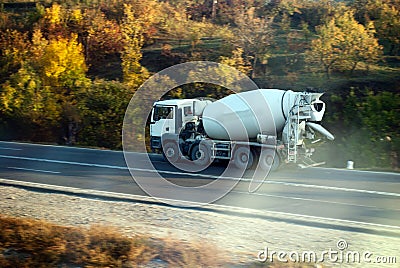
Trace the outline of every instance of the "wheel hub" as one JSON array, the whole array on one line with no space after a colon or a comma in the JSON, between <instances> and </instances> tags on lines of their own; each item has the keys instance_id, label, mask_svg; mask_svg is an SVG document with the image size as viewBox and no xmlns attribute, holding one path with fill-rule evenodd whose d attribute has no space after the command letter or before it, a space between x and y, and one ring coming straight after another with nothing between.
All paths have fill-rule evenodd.
<instances>
[{"instance_id":1,"label":"wheel hub","mask_svg":"<svg viewBox=\"0 0 400 268\"><path fill-rule=\"evenodd\" d=\"M248 162L248 155L246 154L242 154L240 157L241 161L244 162Z\"/></svg>"},{"instance_id":2,"label":"wheel hub","mask_svg":"<svg viewBox=\"0 0 400 268\"><path fill-rule=\"evenodd\" d=\"M201 150L199 150L196 154L196 158L201 160L202 159L204 158L204 152Z\"/></svg>"},{"instance_id":3,"label":"wheel hub","mask_svg":"<svg viewBox=\"0 0 400 268\"><path fill-rule=\"evenodd\" d=\"M175 152L173 148L168 148L166 151L166 153L167 157L171 157L174 156Z\"/></svg>"}]
</instances>

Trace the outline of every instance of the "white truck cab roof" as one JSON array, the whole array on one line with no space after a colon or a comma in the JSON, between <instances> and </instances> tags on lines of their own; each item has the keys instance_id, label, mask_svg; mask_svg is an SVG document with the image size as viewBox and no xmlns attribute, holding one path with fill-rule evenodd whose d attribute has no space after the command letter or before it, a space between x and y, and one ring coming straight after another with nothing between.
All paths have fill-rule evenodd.
<instances>
[{"instance_id":1,"label":"white truck cab roof","mask_svg":"<svg viewBox=\"0 0 400 268\"><path fill-rule=\"evenodd\" d=\"M191 105L194 103L192 102L196 100L194 99L170 99L172 100L167 100L159 101L155 102L154 105L169 106L176 106Z\"/></svg>"}]
</instances>

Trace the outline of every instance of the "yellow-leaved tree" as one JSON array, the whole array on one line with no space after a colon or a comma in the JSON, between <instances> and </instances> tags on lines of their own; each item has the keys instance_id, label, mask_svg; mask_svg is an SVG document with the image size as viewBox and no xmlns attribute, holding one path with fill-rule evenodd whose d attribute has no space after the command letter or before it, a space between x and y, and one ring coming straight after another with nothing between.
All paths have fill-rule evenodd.
<instances>
[{"instance_id":1,"label":"yellow-leaved tree","mask_svg":"<svg viewBox=\"0 0 400 268\"><path fill-rule=\"evenodd\" d=\"M397 6L394 2L391 6L389 3L384 3L380 11L380 17L375 22L376 28L379 29L378 34L381 40L386 41L389 47L389 55L398 55L400 51L400 6L398 2Z\"/></svg>"},{"instance_id":2,"label":"yellow-leaved tree","mask_svg":"<svg viewBox=\"0 0 400 268\"><path fill-rule=\"evenodd\" d=\"M239 47L232 51L232 56L230 57L221 56L220 59L220 63L228 65L247 75L251 72L252 68L250 62L247 61L243 56L244 50Z\"/></svg>"},{"instance_id":3,"label":"yellow-leaved tree","mask_svg":"<svg viewBox=\"0 0 400 268\"><path fill-rule=\"evenodd\" d=\"M18 129L20 124L22 129L26 132L21 135L26 139L39 140L47 140L54 139L60 132L59 126L78 120L74 114L76 114L74 107L75 103L74 95L83 88L90 86L90 81L86 76L87 69L82 51L82 46L78 43L76 35L72 35L69 39L58 37L48 40L44 38L40 30L35 30L32 37L32 41L27 52L28 56L24 58L18 71L13 74L1 85L0 98L0 113L7 118L12 118L16 124L15 128Z\"/></svg>"},{"instance_id":4,"label":"yellow-leaved tree","mask_svg":"<svg viewBox=\"0 0 400 268\"><path fill-rule=\"evenodd\" d=\"M143 22L140 17L138 18L135 17L133 9L131 5L125 4L124 9L125 16L121 27L123 39L125 43L124 49L121 54L123 77L124 82L133 90L137 89L149 75L148 71L139 63L142 58L142 54L141 50L143 46L144 42L144 31Z\"/></svg>"},{"instance_id":5,"label":"yellow-leaved tree","mask_svg":"<svg viewBox=\"0 0 400 268\"><path fill-rule=\"evenodd\" d=\"M72 34L70 38L66 39L61 37L49 40L44 39L40 31L41 30L34 31L32 48L33 60L33 64L36 68L42 80L44 86L50 86L58 92L63 94L70 93L72 89L81 87L90 81L86 77L87 68L84 57L82 45L78 43L76 34Z\"/></svg>"},{"instance_id":6,"label":"yellow-leaved tree","mask_svg":"<svg viewBox=\"0 0 400 268\"><path fill-rule=\"evenodd\" d=\"M368 69L369 65L378 61L382 53L382 49L374 35L375 31L372 23L365 27L354 19L354 14L352 10L345 10L327 21L324 25L317 27L318 38L311 41L311 49L306 54L306 59L309 64L314 64L322 66L329 77L332 70L345 71L349 71L352 73L361 62Z\"/></svg>"},{"instance_id":7,"label":"yellow-leaved tree","mask_svg":"<svg viewBox=\"0 0 400 268\"><path fill-rule=\"evenodd\" d=\"M373 22L376 29L376 35L379 39L381 44L385 47L385 53L395 56L400 54L400 0L356 0L353 5L356 11L356 18L366 26L369 21Z\"/></svg>"},{"instance_id":8,"label":"yellow-leaved tree","mask_svg":"<svg viewBox=\"0 0 400 268\"><path fill-rule=\"evenodd\" d=\"M270 56L270 48L273 41L273 29L271 26L272 20L267 18L257 17L254 7L247 10L242 10L238 11L235 19L235 23L237 26L235 33L236 37L235 43L243 49L245 57L252 58L252 70L251 74L252 78L256 78L258 74L257 70L259 65L266 65Z\"/></svg>"}]
</instances>

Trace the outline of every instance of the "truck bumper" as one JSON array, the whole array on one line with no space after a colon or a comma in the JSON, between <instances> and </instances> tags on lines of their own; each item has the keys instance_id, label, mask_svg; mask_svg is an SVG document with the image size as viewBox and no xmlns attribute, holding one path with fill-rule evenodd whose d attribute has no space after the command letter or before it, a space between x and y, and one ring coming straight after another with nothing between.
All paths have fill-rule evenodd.
<instances>
[{"instance_id":1,"label":"truck bumper","mask_svg":"<svg viewBox=\"0 0 400 268\"><path fill-rule=\"evenodd\" d=\"M150 138L150 145L151 149L161 149L162 145L161 144L161 137L153 136L151 137Z\"/></svg>"}]
</instances>

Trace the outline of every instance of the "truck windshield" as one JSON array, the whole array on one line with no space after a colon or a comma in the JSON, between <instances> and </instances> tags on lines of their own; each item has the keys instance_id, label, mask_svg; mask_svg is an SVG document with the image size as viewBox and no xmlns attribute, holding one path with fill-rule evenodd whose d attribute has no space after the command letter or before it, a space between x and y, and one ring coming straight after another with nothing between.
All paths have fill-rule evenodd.
<instances>
[{"instance_id":1,"label":"truck windshield","mask_svg":"<svg viewBox=\"0 0 400 268\"><path fill-rule=\"evenodd\" d=\"M156 121L160 120L161 119L173 119L173 107L163 106L155 106L154 111L153 120Z\"/></svg>"}]
</instances>

